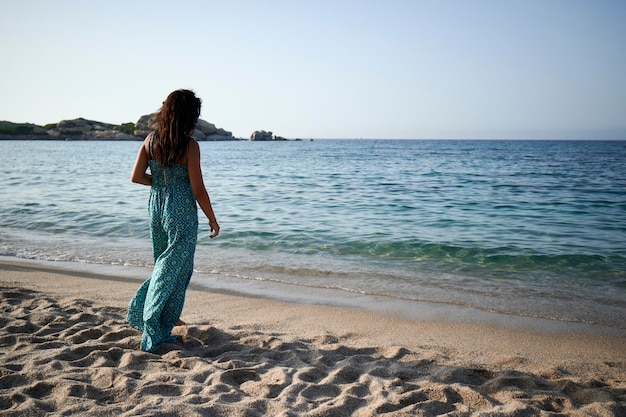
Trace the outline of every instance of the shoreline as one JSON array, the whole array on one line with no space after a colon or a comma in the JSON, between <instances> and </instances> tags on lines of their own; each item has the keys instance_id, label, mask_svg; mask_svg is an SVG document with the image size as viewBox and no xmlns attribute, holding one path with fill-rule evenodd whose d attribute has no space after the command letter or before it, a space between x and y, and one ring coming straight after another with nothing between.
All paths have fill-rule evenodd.
<instances>
[{"instance_id":1,"label":"shoreline","mask_svg":"<svg viewBox=\"0 0 626 417\"><path fill-rule=\"evenodd\" d=\"M626 344L626 331L602 326L556 321L486 312L467 307L458 307L461 311L474 311L480 314L469 317L462 317L458 314L451 314L447 309L458 306L442 305L443 310L432 312L419 319L380 309L366 309L356 306L309 303L279 300L259 295L244 294L226 290L212 290L196 285L191 282L186 299L196 301L205 297L218 300L222 303L233 304L241 303L275 311L300 310L304 313L315 313L338 317L345 315L354 317L371 319L375 322L401 324L408 326L420 325L424 328L433 328L457 329L466 327L474 330L484 336L494 334L496 338L505 335L531 335L538 338L560 338L574 343L577 339L602 339L610 349L614 347L621 348L620 343ZM29 289L50 292L59 295L66 291L66 296L85 297L101 302L108 301L112 307L125 309L130 298L144 278L123 277L50 266L37 266L41 262L17 261L10 261L0 258L0 283L6 284L12 273L16 273L24 278L15 282ZM219 320L212 311L200 312L196 306L187 308L187 302L181 318L191 324L189 316L197 318L203 323L209 316L213 320ZM453 346L459 342L453 334L442 338ZM46 276L60 278L60 282L52 285L44 280ZM337 320L337 327L355 324ZM108 283L116 285L120 288L111 292ZM437 307L441 306L434 303L423 302L426 306ZM102 289L110 293L109 297L102 298ZM626 349L615 349L626 358ZM248 311L249 307L242 306L233 310ZM69 288L64 285L68 280L73 285ZM98 285L88 285L93 280L97 280ZM119 298L123 293L127 298ZM504 323L508 318L512 323ZM334 330L334 326L329 322L329 326ZM398 339L410 339L405 336ZM486 342L490 349L492 344ZM280 320L280 314L275 318Z\"/></svg>"},{"instance_id":2,"label":"shoreline","mask_svg":"<svg viewBox=\"0 0 626 417\"><path fill-rule=\"evenodd\" d=\"M392 416L445 414L468 415L530 416L545 413L621 415L626 411L626 336L563 329L558 332L497 325L489 322L465 322L432 318L420 320L354 308L293 303L216 291L189 289L182 318L188 324L174 330L179 343L163 347L159 355L138 351L139 335L124 322L126 304L142 280L0 259L0 283L3 304L0 331L0 410L6 415L58 413L89 415L132 415L164 412L173 415L319 416L326 415Z\"/></svg>"},{"instance_id":3,"label":"shoreline","mask_svg":"<svg viewBox=\"0 0 626 417\"><path fill-rule=\"evenodd\" d=\"M378 314L388 316L397 316L401 319L421 321L439 321L449 323L488 325L516 330L525 330L554 334L573 333L605 335L626 338L626 328L613 327L600 324L561 320L492 311L478 307L444 302L405 300L394 297L364 294L330 288L311 287L272 281L252 281L230 277L212 276L195 271L189 286L189 290L298 305L342 308L360 310L364 313ZM24 259L10 256L0 256L0 266L7 264L21 265L34 271L55 273L109 281L142 283L150 274L152 267L128 266Z\"/></svg>"}]
</instances>

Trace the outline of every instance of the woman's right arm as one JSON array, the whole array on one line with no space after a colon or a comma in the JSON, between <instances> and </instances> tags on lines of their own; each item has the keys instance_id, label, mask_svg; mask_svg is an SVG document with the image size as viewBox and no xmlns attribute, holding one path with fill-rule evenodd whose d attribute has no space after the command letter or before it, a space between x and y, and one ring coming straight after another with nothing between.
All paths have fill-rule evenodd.
<instances>
[{"instance_id":1,"label":"woman's right arm","mask_svg":"<svg viewBox=\"0 0 626 417\"><path fill-rule=\"evenodd\" d=\"M148 157L149 135L143 142L141 147L138 152L135 163L130 176L132 182L150 186L152 185L152 180L151 175L146 173L149 158Z\"/></svg>"}]
</instances>

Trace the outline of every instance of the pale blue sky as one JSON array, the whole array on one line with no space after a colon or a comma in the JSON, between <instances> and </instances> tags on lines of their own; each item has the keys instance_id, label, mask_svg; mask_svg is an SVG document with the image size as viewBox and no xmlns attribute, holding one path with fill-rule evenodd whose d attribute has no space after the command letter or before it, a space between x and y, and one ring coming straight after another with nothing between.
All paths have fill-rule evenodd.
<instances>
[{"instance_id":1,"label":"pale blue sky","mask_svg":"<svg viewBox=\"0 0 626 417\"><path fill-rule=\"evenodd\" d=\"M0 120L44 124L80 117L113 123L136 121L141 115L156 111L169 92L178 88L191 88L204 100L202 118L245 138L260 128L291 138L555 138L626 139L626 1L533 0L453 1L270 1L66 1L0 0Z\"/></svg>"}]
</instances>

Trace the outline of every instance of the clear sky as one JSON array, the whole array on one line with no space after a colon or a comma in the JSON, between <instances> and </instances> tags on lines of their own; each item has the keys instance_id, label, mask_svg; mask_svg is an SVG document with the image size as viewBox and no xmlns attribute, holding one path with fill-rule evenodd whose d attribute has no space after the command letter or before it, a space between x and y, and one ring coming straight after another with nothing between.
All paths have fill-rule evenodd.
<instances>
[{"instance_id":1,"label":"clear sky","mask_svg":"<svg viewBox=\"0 0 626 417\"><path fill-rule=\"evenodd\" d=\"M0 0L0 120L46 124L79 117L111 123L135 122L142 115L156 111L169 92L178 88L192 88L203 100L202 117L242 138L261 128L289 138L557 138L626 139L626 0L598 0L346 1L338 0L284 1L263 0L253 1L138 1Z\"/></svg>"}]
</instances>

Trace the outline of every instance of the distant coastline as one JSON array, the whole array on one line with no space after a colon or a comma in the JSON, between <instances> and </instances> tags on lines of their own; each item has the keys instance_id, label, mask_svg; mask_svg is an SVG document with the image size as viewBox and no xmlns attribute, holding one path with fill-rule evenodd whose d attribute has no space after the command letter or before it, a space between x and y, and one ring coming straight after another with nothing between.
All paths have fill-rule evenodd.
<instances>
[{"instance_id":1,"label":"distant coastline","mask_svg":"<svg viewBox=\"0 0 626 417\"><path fill-rule=\"evenodd\" d=\"M80 118L68 120L63 120L57 123L42 125L27 123L16 123L8 121L0 121L0 140L51 140L74 141L102 140L107 141L142 141L150 132L153 119L156 114L152 113L140 117L136 123L131 122L120 124L114 124ZM192 135L193 138L199 141L237 141L241 140L260 141L285 141L289 139L274 134L270 131L258 130L253 132L249 139L234 137L232 133L216 126L200 118ZM302 139L294 139L298 141Z\"/></svg>"},{"instance_id":2,"label":"distant coastline","mask_svg":"<svg viewBox=\"0 0 626 417\"><path fill-rule=\"evenodd\" d=\"M16 123L8 121L0 121L0 140L62 140L66 141L91 140L135 141L144 139L150 131L150 126L155 113L141 116L136 123L131 122L120 124L114 124L80 118L68 120L63 120L57 123L49 124L43 126L30 123ZM200 119L192 136L197 140L203 141L234 140L239 140L233 137L232 133L217 127L213 124Z\"/></svg>"},{"instance_id":3,"label":"distant coastline","mask_svg":"<svg viewBox=\"0 0 626 417\"><path fill-rule=\"evenodd\" d=\"M72 120L65 120L58 123L48 124L43 126L30 123L15 123L7 121L0 121L0 140L141 140L141 137L135 135L135 123L126 123L119 125L104 123L80 118Z\"/></svg>"}]
</instances>

